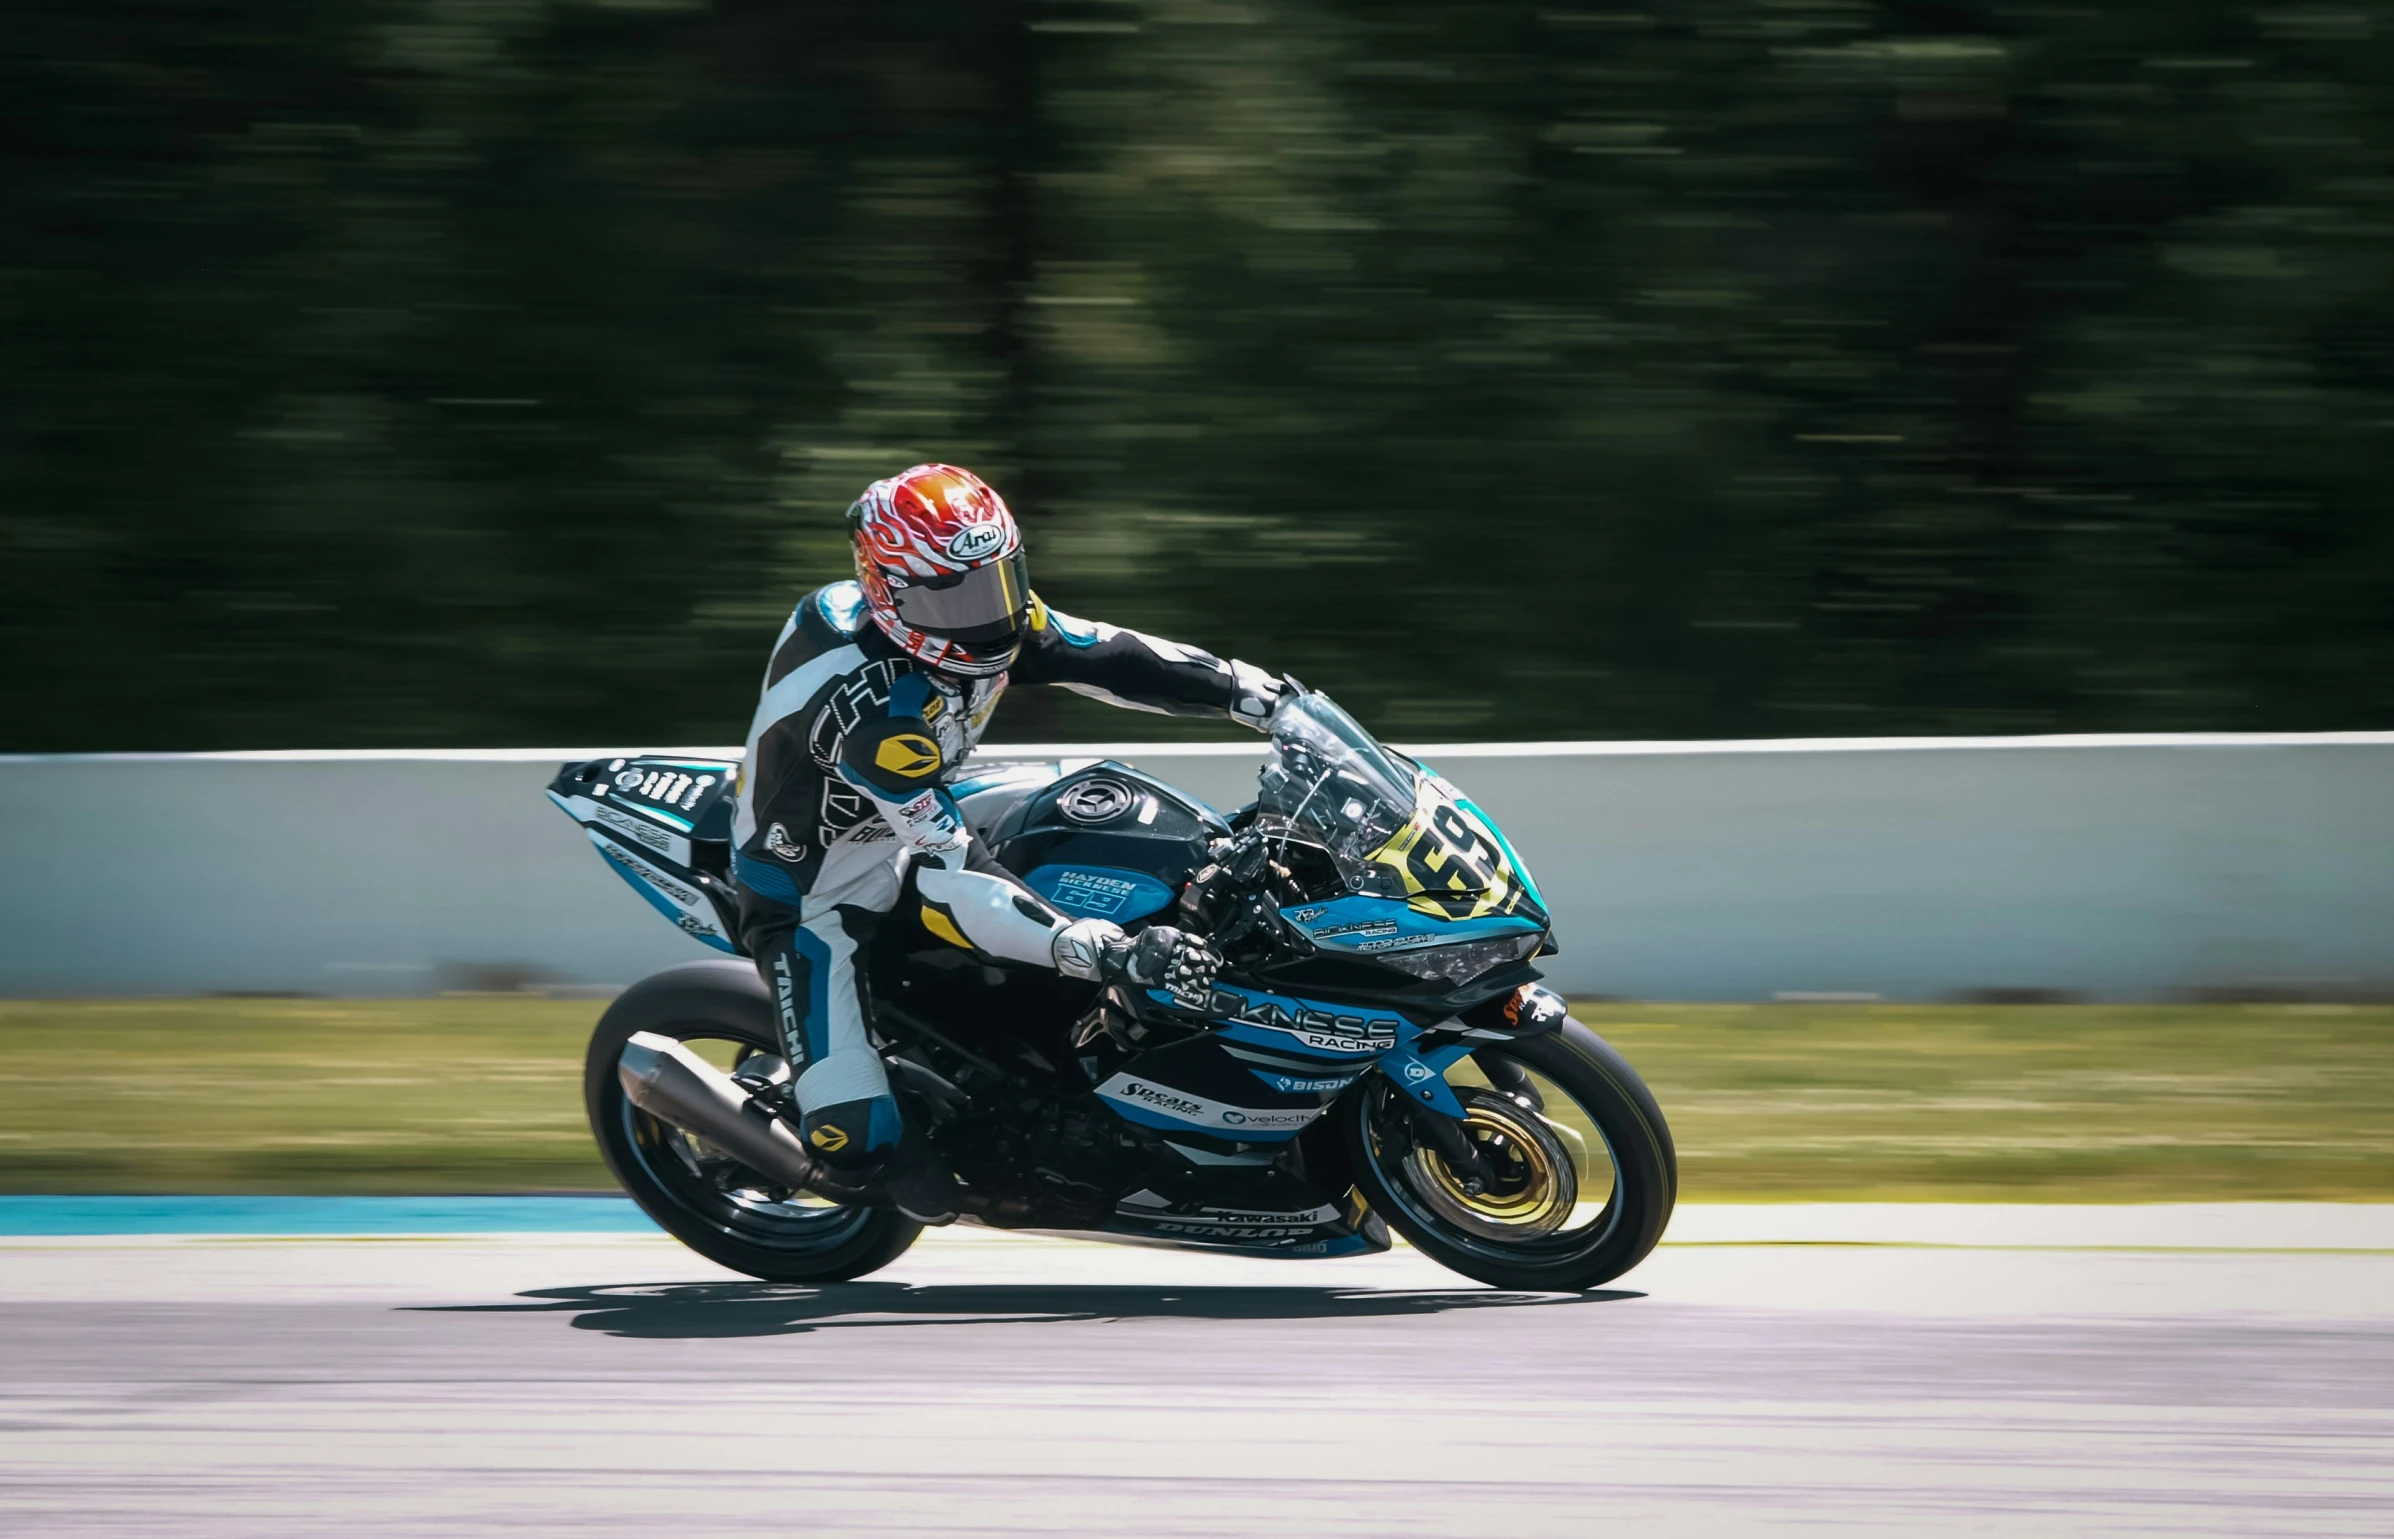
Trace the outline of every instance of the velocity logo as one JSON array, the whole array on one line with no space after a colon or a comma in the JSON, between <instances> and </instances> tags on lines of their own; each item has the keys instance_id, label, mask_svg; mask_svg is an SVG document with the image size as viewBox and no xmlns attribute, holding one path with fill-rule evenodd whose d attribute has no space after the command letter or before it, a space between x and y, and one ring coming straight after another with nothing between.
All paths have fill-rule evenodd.
<instances>
[{"instance_id":1,"label":"velocity logo","mask_svg":"<svg viewBox=\"0 0 2394 1539\"><path fill-rule=\"evenodd\" d=\"M1320 1108L1280 1110L1231 1106L1168 1089L1118 1074L1099 1087L1097 1094L1118 1103L1145 1108L1200 1125L1254 1131L1296 1130L1311 1124L1320 1114Z\"/></svg>"}]
</instances>

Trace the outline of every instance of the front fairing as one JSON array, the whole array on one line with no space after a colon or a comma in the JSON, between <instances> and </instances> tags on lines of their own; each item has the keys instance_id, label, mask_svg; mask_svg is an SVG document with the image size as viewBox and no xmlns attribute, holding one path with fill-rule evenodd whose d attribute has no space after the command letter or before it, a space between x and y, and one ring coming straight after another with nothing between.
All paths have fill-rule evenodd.
<instances>
[{"instance_id":1,"label":"front fairing","mask_svg":"<svg viewBox=\"0 0 2394 1539\"><path fill-rule=\"evenodd\" d=\"M1382 745L1324 694L1294 691L1283 698L1272 720L1272 748L1261 773L1257 812L1285 837L1317 845L1328 855L1349 895L1401 899L1414 914L1436 923L1509 916L1543 929L1548 919L1525 870L1490 820L1458 790L1427 767Z\"/></svg>"},{"instance_id":2,"label":"front fairing","mask_svg":"<svg viewBox=\"0 0 2394 1539\"><path fill-rule=\"evenodd\" d=\"M1326 866L1311 867L1332 884L1307 879L1313 901L1282 905L1280 915L1308 944L1313 955L1290 963L1304 981L1335 988L1417 997L1444 996L1493 973L1511 974L1546 945L1549 920L1533 880L1489 817L1435 771L1381 745L1325 696L1308 692L1284 698L1273 722L1273 751L1262 773L1257 826L1327 856Z\"/></svg>"},{"instance_id":3,"label":"front fairing","mask_svg":"<svg viewBox=\"0 0 2394 1539\"><path fill-rule=\"evenodd\" d=\"M1490 819L1442 777L1407 760L1417 774L1411 815L1366 860L1373 874L1372 896L1400 897L1415 923L1401 926L1400 935L1380 949L1408 949L1404 936L1417 935L1454 940L1546 929L1549 920L1532 879Z\"/></svg>"}]
</instances>

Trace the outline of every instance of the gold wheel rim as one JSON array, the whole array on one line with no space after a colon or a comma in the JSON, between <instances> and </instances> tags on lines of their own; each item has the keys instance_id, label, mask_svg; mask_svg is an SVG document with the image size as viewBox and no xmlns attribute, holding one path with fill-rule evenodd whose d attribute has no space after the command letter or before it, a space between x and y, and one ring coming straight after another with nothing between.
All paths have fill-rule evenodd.
<instances>
[{"instance_id":1,"label":"gold wheel rim","mask_svg":"<svg viewBox=\"0 0 2394 1539\"><path fill-rule=\"evenodd\" d=\"M1405 1158L1404 1164L1417 1192L1435 1213L1469 1232L1485 1238L1518 1242L1553 1233L1569 1222L1577 1197L1577 1174L1568 1150L1537 1115L1495 1095L1477 1094L1467 1098L1463 1131L1490 1162L1502 1168L1505 1180L1475 1195L1437 1152L1418 1144Z\"/></svg>"}]
</instances>

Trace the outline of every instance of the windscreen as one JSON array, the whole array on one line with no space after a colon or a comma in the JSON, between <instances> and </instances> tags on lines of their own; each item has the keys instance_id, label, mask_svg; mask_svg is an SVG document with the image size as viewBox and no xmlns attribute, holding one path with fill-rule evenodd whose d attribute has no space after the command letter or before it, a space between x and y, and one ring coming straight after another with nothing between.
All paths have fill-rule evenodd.
<instances>
[{"instance_id":1,"label":"windscreen","mask_svg":"<svg viewBox=\"0 0 2394 1539\"><path fill-rule=\"evenodd\" d=\"M1329 851L1352 891L1405 895L1402 880L1372 859L1414 818L1418 772L1389 753L1324 694L1294 693L1284 696L1272 720L1273 749L1261 773L1259 811L1285 819L1293 836L1318 842Z\"/></svg>"},{"instance_id":2,"label":"windscreen","mask_svg":"<svg viewBox=\"0 0 2394 1539\"><path fill-rule=\"evenodd\" d=\"M1318 843L1330 853L1349 892L1403 899L1423 915L1452 921L1512 916L1542 926L1547 922L1535 888L1492 824L1448 783L1381 745L1327 697L1316 692L1284 694L1272 722L1273 749L1260 777L1259 812L1296 839Z\"/></svg>"}]
</instances>

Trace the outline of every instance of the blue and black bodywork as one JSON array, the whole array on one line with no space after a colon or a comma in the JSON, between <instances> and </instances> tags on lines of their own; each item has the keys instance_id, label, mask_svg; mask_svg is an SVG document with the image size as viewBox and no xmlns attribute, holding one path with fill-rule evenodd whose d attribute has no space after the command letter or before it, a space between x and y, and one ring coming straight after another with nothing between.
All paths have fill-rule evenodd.
<instances>
[{"instance_id":1,"label":"blue and black bodywork","mask_svg":"<svg viewBox=\"0 0 2394 1539\"><path fill-rule=\"evenodd\" d=\"M1228 963L1204 1010L1187 1010L1165 993L1081 982L1039 969L994 965L925 928L908 892L867 947L867 994L898 1092L964 1187L966 1219L1001 1227L1101 1232L1120 1238L1290 1256L1333 1256L1386 1248L1387 1226L1361 1203L1332 1109L1366 1090L1401 1098L1434 1144L1460 1146L1450 1129L1466 1115L1445 1072L1479 1046L1553 1030L1564 1011L1529 960L1547 945L1548 919L1534 888L1486 817L1451 795L1425 792L1422 816L1389 832L1362 884L1305 825L1250 806L1229 817L1134 767L1105 760L1066 771L1056 763L972 765L947 782L969 824L999 860L1062 913L1137 927L1164 922L1210 935ZM642 897L706 945L737 950L724 879L734 764L684 759L623 758L566 766L550 792Z\"/></svg>"}]
</instances>

